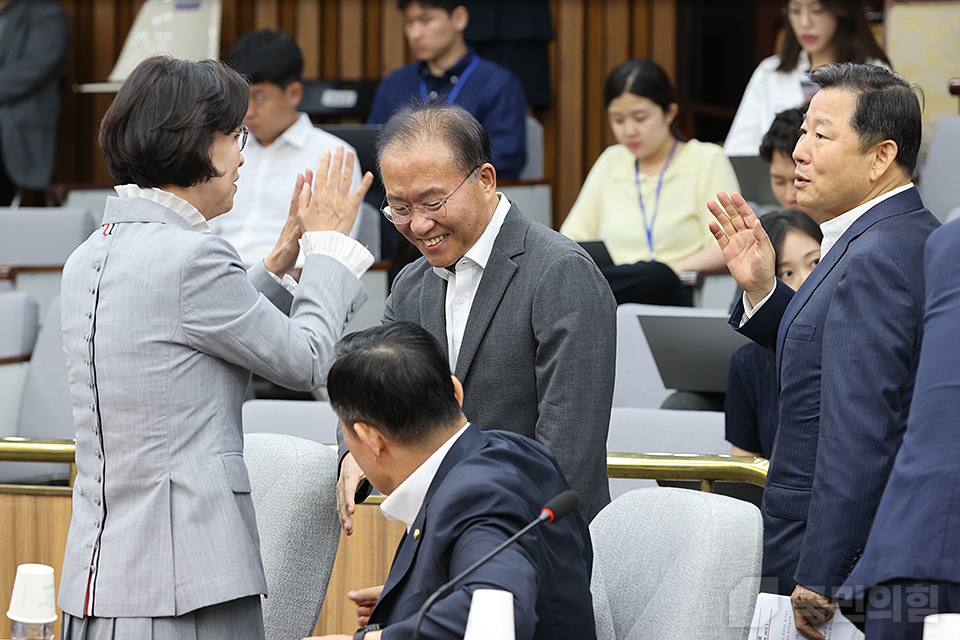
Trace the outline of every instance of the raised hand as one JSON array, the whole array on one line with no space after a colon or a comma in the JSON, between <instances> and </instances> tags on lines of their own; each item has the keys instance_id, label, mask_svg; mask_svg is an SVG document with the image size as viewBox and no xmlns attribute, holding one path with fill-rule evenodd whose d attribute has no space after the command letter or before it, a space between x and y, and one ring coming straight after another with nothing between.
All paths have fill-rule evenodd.
<instances>
[{"instance_id":1,"label":"raised hand","mask_svg":"<svg viewBox=\"0 0 960 640\"><path fill-rule=\"evenodd\" d=\"M717 220L709 225L711 231L717 240L730 273L744 290L751 305L756 305L776 287L775 265L776 261L774 249L758 218L740 194L734 193L728 196L725 192L718 192L716 201L707 202L708 208Z\"/></svg>"},{"instance_id":2,"label":"raised hand","mask_svg":"<svg viewBox=\"0 0 960 640\"><path fill-rule=\"evenodd\" d=\"M295 188L292 195L287 217L276 244L264 261L265 267L277 276L282 277L294 268L300 251L299 242L302 232L298 216L299 204L299 197L305 183L309 184L313 179L313 172L308 170L303 174L298 174Z\"/></svg>"},{"instance_id":3,"label":"raised hand","mask_svg":"<svg viewBox=\"0 0 960 640\"><path fill-rule=\"evenodd\" d=\"M349 190L352 179L355 158L353 152L347 152L344 159L344 147L339 145L332 157L329 151L323 153L316 172L312 191L309 182L305 182L300 191L298 205L298 216L303 232L331 230L348 234L357 216L360 204L373 181L373 175L369 172L365 173L357 190L351 194Z\"/></svg>"}]
</instances>

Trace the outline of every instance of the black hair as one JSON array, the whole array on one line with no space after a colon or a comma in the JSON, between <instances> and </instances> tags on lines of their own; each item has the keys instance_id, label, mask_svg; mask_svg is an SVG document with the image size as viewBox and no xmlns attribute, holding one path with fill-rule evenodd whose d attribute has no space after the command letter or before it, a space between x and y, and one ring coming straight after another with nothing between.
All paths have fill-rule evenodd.
<instances>
[{"instance_id":1,"label":"black hair","mask_svg":"<svg viewBox=\"0 0 960 640\"><path fill-rule=\"evenodd\" d=\"M922 96L922 90L888 69L879 66L848 63L821 66L810 73L811 81L824 90L830 89L857 93L856 107L850 123L858 136L861 152L865 152L874 145L888 139L897 144L896 162L907 176L912 176L917 164L922 134L922 109L918 95Z\"/></svg>"},{"instance_id":2,"label":"black hair","mask_svg":"<svg viewBox=\"0 0 960 640\"><path fill-rule=\"evenodd\" d=\"M456 396L446 356L435 338L420 326L411 322L402 321L382 325L346 336L337 345L337 357L328 374L327 388L332 406L345 427L352 430L355 423L362 422L372 425L395 441L410 446L418 445L462 415Z\"/></svg>"},{"instance_id":3,"label":"black hair","mask_svg":"<svg viewBox=\"0 0 960 640\"><path fill-rule=\"evenodd\" d=\"M458 105L450 105L437 101L413 101L399 108L384 125L377 139L377 162L379 168L385 148L392 147L411 148L415 145L427 141L432 143L441 142L446 143L453 154L454 163L465 175L484 163L492 163L489 138L484 128L474 116Z\"/></svg>"},{"instance_id":4,"label":"black hair","mask_svg":"<svg viewBox=\"0 0 960 640\"><path fill-rule=\"evenodd\" d=\"M229 134L240 127L248 106L249 96L247 83L237 72L221 62L212 60L193 62L155 55L142 61L126 79L103 118L99 134L99 143L111 175L121 184L132 183L144 188L168 185L190 187L221 175L212 163L211 148L215 132Z\"/></svg>"},{"instance_id":5,"label":"black hair","mask_svg":"<svg viewBox=\"0 0 960 640\"><path fill-rule=\"evenodd\" d=\"M259 30L249 32L240 37L230 51L228 61L231 66L248 78L251 84L266 82L274 84L284 89L290 84L301 80L304 64L302 53L294 38L282 30Z\"/></svg>"},{"instance_id":6,"label":"black hair","mask_svg":"<svg viewBox=\"0 0 960 640\"><path fill-rule=\"evenodd\" d=\"M623 94L627 93L651 100L666 114L672 104L677 104L676 94L672 84L664 69L651 59L635 59L623 63L614 69L607 78L604 87L604 108L608 109L612 101ZM682 141L678 123L679 118L675 117L670 125L671 133Z\"/></svg>"},{"instance_id":7,"label":"black hair","mask_svg":"<svg viewBox=\"0 0 960 640\"><path fill-rule=\"evenodd\" d=\"M454 10L460 6L465 6L464 1L448 0L397 0L397 6L400 11L405 11L410 4L416 2L424 8L436 8L444 10L449 14L452 14Z\"/></svg>"},{"instance_id":8,"label":"black hair","mask_svg":"<svg viewBox=\"0 0 960 640\"><path fill-rule=\"evenodd\" d=\"M762 215L759 219L773 246L775 253L779 256L787 233L792 229L805 233L818 243L822 243L823 235L819 226L806 214L793 210L777 210Z\"/></svg>"},{"instance_id":9,"label":"black hair","mask_svg":"<svg viewBox=\"0 0 960 640\"><path fill-rule=\"evenodd\" d=\"M867 16L863 0L820 0L820 4L837 19L837 28L831 43L834 48L836 62L846 62L863 63L879 61L889 66L890 62L883 49L874 38ZM791 71L796 69L802 48L788 18L784 27L784 36L779 56L781 61L777 71Z\"/></svg>"},{"instance_id":10,"label":"black hair","mask_svg":"<svg viewBox=\"0 0 960 640\"><path fill-rule=\"evenodd\" d=\"M759 157L768 163L772 163L775 152L784 153L788 158L792 158L793 153L800 136L800 128L809 104L805 104L799 107L784 110L776 115L769 129L764 135L759 148Z\"/></svg>"}]
</instances>

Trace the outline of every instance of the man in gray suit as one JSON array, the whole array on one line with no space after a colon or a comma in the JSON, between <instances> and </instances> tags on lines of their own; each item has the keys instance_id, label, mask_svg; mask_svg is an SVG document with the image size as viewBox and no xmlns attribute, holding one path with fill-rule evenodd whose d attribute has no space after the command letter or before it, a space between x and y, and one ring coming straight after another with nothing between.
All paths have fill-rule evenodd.
<instances>
[{"instance_id":1,"label":"man in gray suit","mask_svg":"<svg viewBox=\"0 0 960 640\"><path fill-rule=\"evenodd\" d=\"M55 0L0 0L0 206L8 206L19 189L45 190L53 175L63 64L69 41L69 18L63 7Z\"/></svg>"},{"instance_id":2,"label":"man in gray suit","mask_svg":"<svg viewBox=\"0 0 960 640\"><path fill-rule=\"evenodd\" d=\"M575 243L525 216L498 191L486 133L474 117L457 106L424 103L403 107L385 125L378 144L381 173L387 195L383 213L424 256L398 274L385 308L384 321L408 320L424 326L446 349L451 370L464 385L464 413L478 428L509 430L537 440L552 451L590 519L610 500L606 470L606 445L614 379L617 310L610 288L589 256ZM348 453L342 463L337 505L345 532L351 533L355 488L361 484L362 475Z\"/></svg>"}]
</instances>

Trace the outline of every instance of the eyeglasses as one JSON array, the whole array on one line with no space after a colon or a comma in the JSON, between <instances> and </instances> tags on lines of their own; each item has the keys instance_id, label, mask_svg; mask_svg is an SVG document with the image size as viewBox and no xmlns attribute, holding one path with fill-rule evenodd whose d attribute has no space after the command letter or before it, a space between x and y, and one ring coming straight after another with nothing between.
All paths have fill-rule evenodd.
<instances>
[{"instance_id":1,"label":"eyeglasses","mask_svg":"<svg viewBox=\"0 0 960 640\"><path fill-rule=\"evenodd\" d=\"M239 129L232 131L237 134L236 141L239 147L239 150L242 151L245 147L249 133L249 129L245 126L241 126Z\"/></svg>"},{"instance_id":2,"label":"eyeglasses","mask_svg":"<svg viewBox=\"0 0 960 640\"><path fill-rule=\"evenodd\" d=\"M385 199L381 210L385 217L391 222L398 225L406 224L411 220L414 208L424 217L431 220L441 220L446 214L446 204L458 190L482 165L479 165L468 173L458 186L447 196L443 199L423 201L410 207L402 205L389 205Z\"/></svg>"}]
</instances>

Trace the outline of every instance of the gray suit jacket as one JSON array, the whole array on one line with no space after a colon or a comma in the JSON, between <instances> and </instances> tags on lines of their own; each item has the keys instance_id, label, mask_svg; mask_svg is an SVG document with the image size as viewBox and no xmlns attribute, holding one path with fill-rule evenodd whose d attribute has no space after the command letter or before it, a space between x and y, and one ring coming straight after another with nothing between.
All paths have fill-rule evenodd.
<instances>
[{"instance_id":1,"label":"gray suit jacket","mask_svg":"<svg viewBox=\"0 0 960 640\"><path fill-rule=\"evenodd\" d=\"M504 429L535 439L553 452L590 520L610 501L606 465L606 446L614 382L616 339L616 305L609 286L589 256L576 243L538 223L532 222L513 204L504 221L481 280L464 332L455 374L464 385L464 411L469 420L481 429ZM407 320L423 325L445 348L447 344L445 313L446 284L423 258L407 266L398 276L385 306L384 321Z\"/></svg>"},{"instance_id":2,"label":"gray suit jacket","mask_svg":"<svg viewBox=\"0 0 960 640\"><path fill-rule=\"evenodd\" d=\"M63 63L69 43L69 18L64 8L55 0L14 0L3 14L9 18L0 36L0 153L7 173L14 184L22 188L45 189L53 177L57 124L63 78Z\"/></svg>"},{"instance_id":3,"label":"gray suit jacket","mask_svg":"<svg viewBox=\"0 0 960 640\"><path fill-rule=\"evenodd\" d=\"M95 617L150 617L179 615L205 606L266 592L249 481L243 458L241 402L253 371L281 385L306 390L320 386L333 359L333 346L367 294L359 280L340 262L322 255L308 256L295 298L272 279L261 263L248 274L235 250L221 238L196 232L177 213L144 198L110 199L106 207L103 226L73 253L64 268L62 286L63 329L77 437L77 476L59 595L60 608L76 617L82 615L93 553Z\"/></svg>"}]
</instances>

